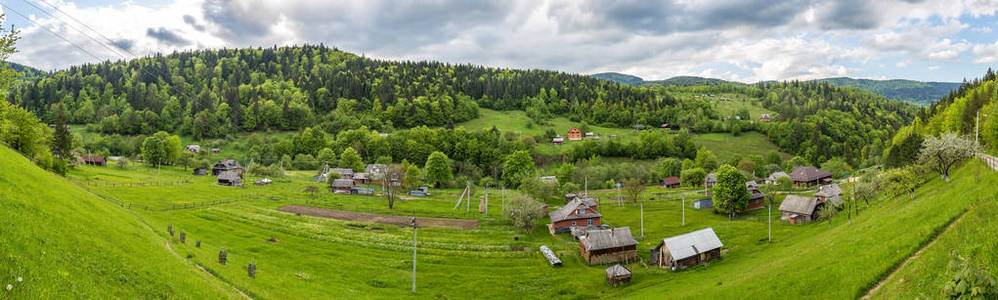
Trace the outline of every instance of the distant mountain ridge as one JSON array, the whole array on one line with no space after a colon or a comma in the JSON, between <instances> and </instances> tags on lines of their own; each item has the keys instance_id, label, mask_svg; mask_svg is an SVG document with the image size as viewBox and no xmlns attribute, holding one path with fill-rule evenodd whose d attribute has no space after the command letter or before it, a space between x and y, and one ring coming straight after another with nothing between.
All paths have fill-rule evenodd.
<instances>
[{"instance_id":1,"label":"distant mountain ridge","mask_svg":"<svg viewBox=\"0 0 998 300\"><path fill-rule=\"evenodd\" d=\"M858 79L846 77L837 77L811 80L827 82L837 86L860 88L880 95L893 100L898 100L924 106L938 100L947 95L952 91L958 89L962 83L956 82L926 82L902 79L881 80L865 79ZM745 83L730 81L721 79L692 76L677 76L663 80L647 81L637 76L610 72L588 75L594 78L631 85L650 85L683 86L710 85L722 84L745 85Z\"/></svg>"}]
</instances>

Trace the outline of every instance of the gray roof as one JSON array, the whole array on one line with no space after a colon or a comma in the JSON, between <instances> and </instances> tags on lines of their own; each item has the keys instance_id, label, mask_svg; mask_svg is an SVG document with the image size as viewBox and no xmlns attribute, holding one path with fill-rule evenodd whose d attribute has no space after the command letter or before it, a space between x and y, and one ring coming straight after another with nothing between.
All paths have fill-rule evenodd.
<instances>
[{"instance_id":1,"label":"gray roof","mask_svg":"<svg viewBox=\"0 0 998 300\"><path fill-rule=\"evenodd\" d=\"M554 211L549 213L552 222L567 220L598 217L602 217L598 211L595 213L584 213L585 208L593 207L594 205L588 201L584 201L579 198L575 198L562 207ZM577 209L583 209L583 214L570 215L570 214Z\"/></svg>"},{"instance_id":2,"label":"gray roof","mask_svg":"<svg viewBox=\"0 0 998 300\"><path fill-rule=\"evenodd\" d=\"M629 276L633 273L625 267L619 264L615 264L615 265L610 267L606 269L606 275L613 277L622 276Z\"/></svg>"},{"instance_id":3,"label":"gray roof","mask_svg":"<svg viewBox=\"0 0 998 300\"><path fill-rule=\"evenodd\" d=\"M723 245L711 227L673 237L664 239L660 246L664 244L671 254L674 260L680 260L722 247Z\"/></svg>"},{"instance_id":4,"label":"gray roof","mask_svg":"<svg viewBox=\"0 0 998 300\"><path fill-rule=\"evenodd\" d=\"M220 167L223 167L227 169L237 168L241 168L239 164L234 160L229 159L231 160L223 160L216 163L215 168L219 167L220 163L222 166Z\"/></svg>"},{"instance_id":5,"label":"gray roof","mask_svg":"<svg viewBox=\"0 0 998 300\"><path fill-rule=\"evenodd\" d=\"M815 207L817 206L818 202L817 198L812 197L808 197L793 195L788 195L783 201L780 206L779 210L782 211L790 212L799 214L810 215L814 212Z\"/></svg>"},{"instance_id":6,"label":"gray roof","mask_svg":"<svg viewBox=\"0 0 998 300\"><path fill-rule=\"evenodd\" d=\"M716 175L715 173L711 173L705 176L705 182L715 182L716 184Z\"/></svg>"},{"instance_id":7,"label":"gray roof","mask_svg":"<svg viewBox=\"0 0 998 300\"><path fill-rule=\"evenodd\" d=\"M619 227L619 228L599 230L590 230L586 236L580 238L580 241L586 250L597 250L614 248L637 245L637 241L632 237L629 227Z\"/></svg>"},{"instance_id":8,"label":"gray roof","mask_svg":"<svg viewBox=\"0 0 998 300\"><path fill-rule=\"evenodd\" d=\"M332 186L337 188L344 187L353 187L353 180L347 179L335 179L332 185Z\"/></svg>"},{"instance_id":9,"label":"gray roof","mask_svg":"<svg viewBox=\"0 0 998 300\"><path fill-rule=\"evenodd\" d=\"M823 178L832 177L830 172L818 169L812 166L803 166L795 169L789 176L792 180L800 182L806 182L815 181Z\"/></svg>"},{"instance_id":10,"label":"gray roof","mask_svg":"<svg viewBox=\"0 0 998 300\"><path fill-rule=\"evenodd\" d=\"M367 164L365 168L365 172L368 173L373 173L382 172L388 169L386 164Z\"/></svg>"},{"instance_id":11,"label":"gray roof","mask_svg":"<svg viewBox=\"0 0 998 300\"><path fill-rule=\"evenodd\" d=\"M767 179L773 181L774 181L782 177L788 177L790 176L786 173L781 171L779 172L775 172L770 175Z\"/></svg>"},{"instance_id":12,"label":"gray roof","mask_svg":"<svg viewBox=\"0 0 998 300\"><path fill-rule=\"evenodd\" d=\"M367 176L367 174L362 172L363 173L357 173L353 174L353 179L359 179L363 180L364 179L368 179Z\"/></svg>"},{"instance_id":13,"label":"gray roof","mask_svg":"<svg viewBox=\"0 0 998 300\"><path fill-rule=\"evenodd\" d=\"M233 171L224 171L220 173L219 174L217 178L220 180L226 180L228 181L239 180L240 178L239 174Z\"/></svg>"},{"instance_id":14,"label":"gray roof","mask_svg":"<svg viewBox=\"0 0 998 300\"><path fill-rule=\"evenodd\" d=\"M333 172L335 172L341 175L350 175L354 174L354 171L352 169L344 168L332 168L328 171Z\"/></svg>"},{"instance_id":15,"label":"gray roof","mask_svg":"<svg viewBox=\"0 0 998 300\"><path fill-rule=\"evenodd\" d=\"M558 181L557 177L555 176L540 176L538 179L541 181L549 182L553 182L557 183Z\"/></svg>"},{"instance_id":16,"label":"gray roof","mask_svg":"<svg viewBox=\"0 0 998 300\"><path fill-rule=\"evenodd\" d=\"M842 197L842 192L840 188L837 184L830 184L819 187L819 191L814 194L817 197L824 197L828 199L833 205L838 206L844 204L844 200Z\"/></svg>"}]
</instances>

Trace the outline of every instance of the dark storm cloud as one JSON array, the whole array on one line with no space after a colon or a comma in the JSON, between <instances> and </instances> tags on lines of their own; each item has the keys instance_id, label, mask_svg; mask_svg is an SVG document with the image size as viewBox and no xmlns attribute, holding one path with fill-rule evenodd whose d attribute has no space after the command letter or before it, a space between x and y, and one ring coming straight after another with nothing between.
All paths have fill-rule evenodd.
<instances>
[{"instance_id":1,"label":"dark storm cloud","mask_svg":"<svg viewBox=\"0 0 998 300\"><path fill-rule=\"evenodd\" d=\"M266 9L264 5L261 1L255 1L243 2L223 0L208 0L203 3L202 8L205 20L207 22L216 24L220 30L219 34L223 37L234 40L252 39L265 36L269 34L271 30L271 25L277 23L280 19L280 12L276 10Z\"/></svg>"},{"instance_id":2,"label":"dark storm cloud","mask_svg":"<svg viewBox=\"0 0 998 300\"><path fill-rule=\"evenodd\" d=\"M163 27L157 29L151 28L147 28L146 35L155 39L159 42L167 45L174 46L185 46L191 44L190 41L167 29Z\"/></svg>"},{"instance_id":3,"label":"dark storm cloud","mask_svg":"<svg viewBox=\"0 0 998 300\"><path fill-rule=\"evenodd\" d=\"M194 17L190 15L184 15L183 17L184 23L185 23L191 26L196 30L199 31L203 31L205 30L205 26L198 23Z\"/></svg>"},{"instance_id":4,"label":"dark storm cloud","mask_svg":"<svg viewBox=\"0 0 998 300\"><path fill-rule=\"evenodd\" d=\"M112 40L111 44L119 49L125 50L126 52L131 50L134 45L134 41L129 39L121 39L117 40Z\"/></svg>"}]
</instances>

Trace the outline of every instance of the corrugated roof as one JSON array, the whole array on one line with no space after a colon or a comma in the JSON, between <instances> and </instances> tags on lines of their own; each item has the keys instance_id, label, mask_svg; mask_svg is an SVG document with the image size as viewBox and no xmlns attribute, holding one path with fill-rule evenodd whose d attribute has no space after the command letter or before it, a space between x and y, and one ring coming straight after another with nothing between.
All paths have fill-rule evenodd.
<instances>
[{"instance_id":1,"label":"corrugated roof","mask_svg":"<svg viewBox=\"0 0 998 300\"><path fill-rule=\"evenodd\" d=\"M217 178L220 180L226 180L231 181L235 180L240 179L240 178L239 174L233 171L224 171L220 173L219 174Z\"/></svg>"},{"instance_id":2,"label":"corrugated roof","mask_svg":"<svg viewBox=\"0 0 998 300\"><path fill-rule=\"evenodd\" d=\"M673 176L669 177L667 177L662 179L663 184L668 185L680 184L680 180L679 177Z\"/></svg>"},{"instance_id":3,"label":"corrugated roof","mask_svg":"<svg viewBox=\"0 0 998 300\"><path fill-rule=\"evenodd\" d=\"M330 170L331 172L335 172L341 175L350 175L354 174L354 171L352 169L342 168L331 168Z\"/></svg>"},{"instance_id":4,"label":"corrugated roof","mask_svg":"<svg viewBox=\"0 0 998 300\"><path fill-rule=\"evenodd\" d=\"M664 239L660 245L664 244L671 254L674 260L680 260L722 247L723 245L711 227L677 236Z\"/></svg>"},{"instance_id":5,"label":"corrugated roof","mask_svg":"<svg viewBox=\"0 0 998 300\"><path fill-rule=\"evenodd\" d=\"M601 217L601 215L598 211L595 213L585 213L585 208L594 207L595 203L590 201L585 201L581 198L575 198L564 206L554 211L549 213L552 223L560 221L578 219L586 218ZM571 215L571 213L577 209L583 210L582 214Z\"/></svg>"},{"instance_id":6,"label":"corrugated roof","mask_svg":"<svg viewBox=\"0 0 998 300\"><path fill-rule=\"evenodd\" d=\"M793 195L788 195L783 201L780 206L779 210L789 212L801 214L806 215L811 215L816 207L818 202L817 198L812 197L808 197Z\"/></svg>"},{"instance_id":7,"label":"corrugated roof","mask_svg":"<svg viewBox=\"0 0 998 300\"><path fill-rule=\"evenodd\" d=\"M334 187L340 188L341 187L352 187L353 185L353 180L349 179L335 179L332 185Z\"/></svg>"},{"instance_id":8,"label":"corrugated roof","mask_svg":"<svg viewBox=\"0 0 998 300\"><path fill-rule=\"evenodd\" d=\"M619 228L600 230L590 230L587 235L579 239L586 249L587 250L597 250L614 248L637 245L637 241L632 237L629 227L621 227Z\"/></svg>"},{"instance_id":9,"label":"corrugated roof","mask_svg":"<svg viewBox=\"0 0 998 300\"><path fill-rule=\"evenodd\" d=\"M820 186L819 191L815 193L815 196L822 196L826 197L839 196L843 194L840 188L837 184L830 184L828 185Z\"/></svg>"}]
</instances>

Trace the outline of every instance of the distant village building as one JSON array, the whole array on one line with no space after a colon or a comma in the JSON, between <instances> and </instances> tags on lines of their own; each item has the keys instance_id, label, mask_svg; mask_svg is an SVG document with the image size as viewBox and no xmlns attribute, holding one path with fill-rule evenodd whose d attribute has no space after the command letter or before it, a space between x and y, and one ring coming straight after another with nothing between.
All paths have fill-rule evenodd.
<instances>
[{"instance_id":1,"label":"distant village building","mask_svg":"<svg viewBox=\"0 0 998 300\"><path fill-rule=\"evenodd\" d=\"M628 269L622 265L617 264L605 270L606 277L606 281L612 286L618 286L618 285L630 282L632 278L632 272Z\"/></svg>"},{"instance_id":2,"label":"distant village building","mask_svg":"<svg viewBox=\"0 0 998 300\"><path fill-rule=\"evenodd\" d=\"M789 176L786 172L778 171L780 172L775 172L766 178L766 184L774 185L778 183L779 178L783 178L784 177L789 178Z\"/></svg>"},{"instance_id":3,"label":"distant village building","mask_svg":"<svg viewBox=\"0 0 998 300\"><path fill-rule=\"evenodd\" d=\"M258 185L259 186L271 184L273 182L272 180L268 178L265 178L254 182L254 185Z\"/></svg>"},{"instance_id":4,"label":"distant village building","mask_svg":"<svg viewBox=\"0 0 998 300\"><path fill-rule=\"evenodd\" d=\"M577 141L582 139L582 134L581 130L576 127L572 127L567 133L567 139L570 141Z\"/></svg>"},{"instance_id":5,"label":"distant village building","mask_svg":"<svg viewBox=\"0 0 998 300\"><path fill-rule=\"evenodd\" d=\"M760 122L768 122L772 121L772 118L770 114L761 114L761 115L759 119Z\"/></svg>"},{"instance_id":6,"label":"distant village building","mask_svg":"<svg viewBox=\"0 0 998 300\"><path fill-rule=\"evenodd\" d=\"M213 166L212 171L212 176L217 176L223 172L228 171L235 172L240 175L243 173L243 168L234 160L223 160L218 162Z\"/></svg>"},{"instance_id":7,"label":"distant village building","mask_svg":"<svg viewBox=\"0 0 998 300\"><path fill-rule=\"evenodd\" d=\"M838 207L844 204L844 200L842 197L842 192L840 188L837 184L827 184L829 185L820 186L818 191L814 195L820 202L827 205L829 203L835 207Z\"/></svg>"},{"instance_id":8,"label":"distant village building","mask_svg":"<svg viewBox=\"0 0 998 300\"><path fill-rule=\"evenodd\" d=\"M832 175L830 172L818 169L812 166L803 166L795 169L789 176L794 182L796 186L803 187L809 187L811 186L830 182Z\"/></svg>"},{"instance_id":9,"label":"distant village building","mask_svg":"<svg viewBox=\"0 0 998 300\"><path fill-rule=\"evenodd\" d=\"M750 196L748 205L745 210L751 210L763 208L765 207L765 194L760 191L757 183L753 181L747 181L746 184L746 189L750 192Z\"/></svg>"},{"instance_id":10,"label":"distant village building","mask_svg":"<svg viewBox=\"0 0 998 300\"><path fill-rule=\"evenodd\" d=\"M187 145L186 147L187 151L197 154L200 150L200 147L201 146L192 144L193 145Z\"/></svg>"},{"instance_id":11,"label":"distant village building","mask_svg":"<svg viewBox=\"0 0 998 300\"><path fill-rule=\"evenodd\" d=\"M220 149L218 148L212 148L211 151L211 153L219 153L220 151Z\"/></svg>"},{"instance_id":12,"label":"distant village building","mask_svg":"<svg viewBox=\"0 0 998 300\"><path fill-rule=\"evenodd\" d=\"M584 236L579 239L580 250L585 260L590 264L604 264L622 262L629 262L637 259L637 253L636 248L637 242L631 234L629 227L620 227L620 228L597 230L591 230Z\"/></svg>"},{"instance_id":13,"label":"distant village building","mask_svg":"<svg viewBox=\"0 0 998 300\"><path fill-rule=\"evenodd\" d=\"M584 139L599 139L600 137L599 135L593 132L586 132L584 135Z\"/></svg>"},{"instance_id":14,"label":"distant village building","mask_svg":"<svg viewBox=\"0 0 998 300\"><path fill-rule=\"evenodd\" d=\"M680 187L680 181L679 177L675 176L670 176L672 177L668 177L661 179L661 183L663 187L668 188L676 188Z\"/></svg>"},{"instance_id":15,"label":"distant village building","mask_svg":"<svg viewBox=\"0 0 998 300\"><path fill-rule=\"evenodd\" d=\"M369 188L357 187L356 186L352 188L351 189L350 193L352 194L365 195L372 195L374 194L374 190Z\"/></svg>"},{"instance_id":16,"label":"distant village building","mask_svg":"<svg viewBox=\"0 0 998 300\"><path fill-rule=\"evenodd\" d=\"M388 170L388 166L385 164L368 164L365 168L365 172L368 178L370 183L374 184L375 183L379 184L382 182L383 178Z\"/></svg>"},{"instance_id":17,"label":"distant village building","mask_svg":"<svg viewBox=\"0 0 998 300\"><path fill-rule=\"evenodd\" d=\"M634 130L639 130L637 131L643 130L647 128L646 125L642 124L638 123L640 124L636 124L633 126Z\"/></svg>"},{"instance_id":18,"label":"distant village building","mask_svg":"<svg viewBox=\"0 0 998 300\"><path fill-rule=\"evenodd\" d=\"M207 168L194 168L193 173L193 175L200 176L206 176L207 174Z\"/></svg>"},{"instance_id":19,"label":"distant village building","mask_svg":"<svg viewBox=\"0 0 998 300\"><path fill-rule=\"evenodd\" d=\"M781 220L788 221L792 224L804 223L814 221L817 217L817 211L821 204L816 197L807 197L795 195L788 195L781 204L779 209L781 212Z\"/></svg>"},{"instance_id":20,"label":"distant village building","mask_svg":"<svg viewBox=\"0 0 998 300\"><path fill-rule=\"evenodd\" d=\"M717 182L716 174L715 173L711 173L707 175L706 174L705 179L703 184L704 188L712 188Z\"/></svg>"},{"instance_id":21,"label":"distant village building","mask_svg":"<svg viewBox=\"0 0 998 300\"><path fill-rule=\"evenodd\" d=\"M85 155L81 156L81 161L86 165L102 166L106 166L107 164L106 158L103 156L96 156Z\"/></svg>"},{"instance_id":22,"label":"distant village building","mask_svg":"<svg viewBox=\"0 0 998 300\"><path fill-rule=\"evenodd\" d=\"M225 186L241 186L241 174L234 171L223 171L217 175L217 184Z\"/></svg>"},{"instance_id":23,"label":"distant village building","mask_svg":"<svg viewBox=\"0 0 998 300\"><path fill-rule=\"evenodd\" d=\"M340 175L340 179L353 179L354 172L352 169L346 168L330 168L329 171L330 173L334 172Z\"/></svg>"},{"instance_id":24,"label":"distant village building","mask_svg":"<svg viewBox=\"0 0 998 300\"><path fill-rule=\"evenodd\" d=\"M368 173L361 173L354 173L352 177L352 179L356 185L366 184L370 184L371 183L370 179L367 174Z\"/></svg>"},{"instance_id":25,"label":"distant village building","mask_svg":"<svg viewBox=\"0 0 998 300\"><path fill-rule=\"evenodd\" d=\"M351 190L354 186L354 181L351 179L335 179L332 184L331 188L334 193L341 194L350 194Z\"/></svg>"},{"instance_id":26,"label":"distant village building","mask_svg":"<svg viewBox=\"0 0 998 300\"><path fill-rule=\"evenodd\" d=\"M560 137L556 137L552 139L552 143L558 145L560 145L564 143L564 139Z\"/></svg>"},{"instance_id":27,"label":"distant village building","mask_svg":"<svg viewBox=\"0 0 998 300\"><path fill-rule=\"evenodd\" d=\"M549 229L552 234L570 232L573 226L600 226L601 215L597 208L597 204L590 198L584 198L576 197L570 201L564 206L548 214L552 222L548 225Z\"/></svg>"},{"instance_id":28,"label":"distant village building","mask_svg":"<svg viewBox=\"0 0 998 300\"><path fill-rule=\"evenodd\" d=\"M662 268L670 268L673 270L682 269L720 257L723 245L711 227L704 229L673 237L666 238L655 247L650 249L650 263L658 266Z\"/></svg>"},{"instance_id":29,"label":"distant village building","mask_svg":"<svg viewBox=\"0 0 998 300\"><path fill-rule=\"evenodd\" d=\"M539 181L547 183L552 183L557 184L558 182L558 180L556 176L542 176L538 177L538 179Z\"/></svg>"}]
</instances>

